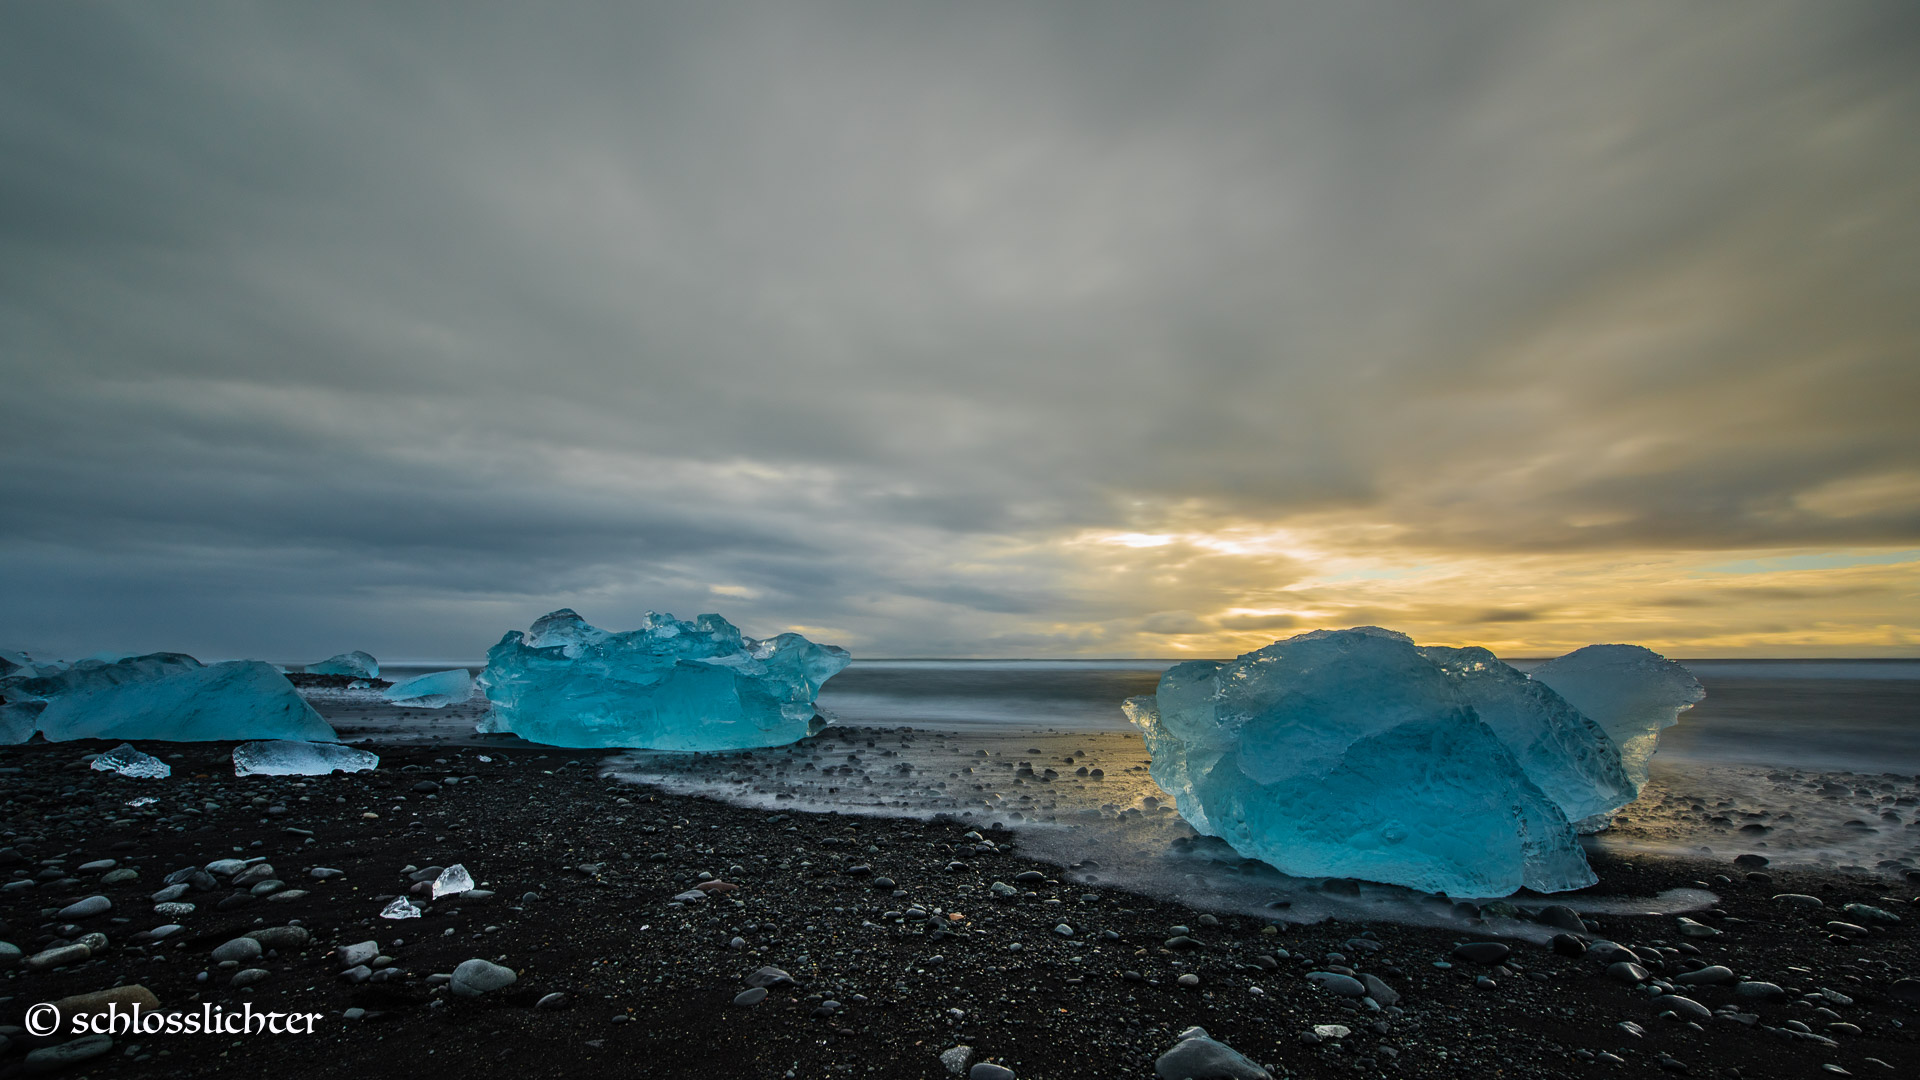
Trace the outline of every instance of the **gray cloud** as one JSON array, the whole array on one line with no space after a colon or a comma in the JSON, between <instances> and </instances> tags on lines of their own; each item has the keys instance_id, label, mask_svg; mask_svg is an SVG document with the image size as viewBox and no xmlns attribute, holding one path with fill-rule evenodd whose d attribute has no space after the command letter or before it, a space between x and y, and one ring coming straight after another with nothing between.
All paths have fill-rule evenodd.
<instances>
[{"instance_id":1,"label":"gray cloud","mask_svg":"<svg viewBox=\"0 0 1920 1080\"><path fill-rule=\"evenodd\" d=\"M1464 552L1604 552L1920 544L1920 502L1900 496L1920 466L1910 402L1920 399L1920 220L1910 187L1920 160L1920 17L1907 7L1790 3L1683 9L1662 5L768 5L497 7L14 6L0 24L0 642L59 651L169 647L290 659L364 646L386 654L474 656L500 631L565 602L615 627L647 608L724 611L751 630L819 626L872 653L1134 650L1137 638L1234 605L1235 567L1193 564L1177 589L1146 573L1104 585L1060 546L1083 531L1153 529L1166 519L1364 522L1352 543ZM1291 615L1214 620L1229 629L1285 628Z\"/></svg>"}]
</instances>

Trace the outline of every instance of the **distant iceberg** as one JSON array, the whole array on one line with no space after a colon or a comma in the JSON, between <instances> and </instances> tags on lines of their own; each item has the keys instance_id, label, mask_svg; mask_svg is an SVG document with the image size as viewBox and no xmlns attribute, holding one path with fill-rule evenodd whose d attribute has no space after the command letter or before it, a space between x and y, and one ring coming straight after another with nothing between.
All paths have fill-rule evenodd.
<instances>
[{"instance_id":1,"label":"distant iceberg","mask_svg":"<svg viewBox=\"0 0 1920 1080\"><path fill-rule=\"evenodd\" d=\"M304 670L308 674L348 676L357 679L373 679L379 677L380 668L378 660L369 653L357 650L336 655L324 661L306 666Z\"/></svg>"},{"instance_id":2,"label":"distant iceberg","mask_svg":"<svg viewBox=\"0 0 1920 1080\"><path fill-rule=\"evenodd\" d=\"M113 661L83 660L55 674L31 678L0 678L0 739L23 743L37 729L49 742L82 739L204 741L268 738L333 741L336 733L273 666L257 661L235 661L206 665L185 654L156 653Z\"/></svg>"},{"instance_id":3,"label":"distant iceberg","mask_svg":"<svg viewBox=\"0 0 1920 1080\"><path fill-rule=\"evenodd\" d=\"M1297 876L1351 877L1470 897L1505 896L1523 887L1548 892L1580 888L1596 880L1578 843L1574 822L1605 817L1636 796L1639 785L1606 721L1582 713L1541 678L1530 679L1482 649L1419 648L1404 634L1368 627L1303 634L1226 662L1188 662L1167 670L1154 695L1129 699L1123 709L1146 735L1151 775L1194 829L1225 839L1237 850ZM1594 700L1622 703L1620 729L1635 739L1649 716L1671 718L1702 695L1686 669L1636 646L1606 646L1636 660L1602 665L1580 659L1562 670L1616 683Z\"/></svg>"},{"instance_id":4,"label":"distant iceberg","mask_svg":"<svg viewBox=\"0 0 1920 1080\"><path fill-rule=\"evenodd\" d=\"M816 701L822 685L852 660L844 649L814 643L792 632L761 641L748 638L724 618L708 613L688 622L649 612L639 630L614 634L591 626L569 608L541 617L527 632L509 631L491 651L479 682L493 708L479 731L512 733L533 742L567 747L621 747L695 751L726 750L785 745L817 731Z\"/></svg>"},{"instance_id":5,"label":"distant iceberg","mask_svg":"<svg viewBox=\"0 0 1920 1080\"><path fill-rule=\"evenodd\" d=\"M464 669L453 669L419 676L394 684L384 694L388 701L406 707L436 709L452 704L464 703L472 697L474 682L470 673Z\"/></svg>"}]
</instances>

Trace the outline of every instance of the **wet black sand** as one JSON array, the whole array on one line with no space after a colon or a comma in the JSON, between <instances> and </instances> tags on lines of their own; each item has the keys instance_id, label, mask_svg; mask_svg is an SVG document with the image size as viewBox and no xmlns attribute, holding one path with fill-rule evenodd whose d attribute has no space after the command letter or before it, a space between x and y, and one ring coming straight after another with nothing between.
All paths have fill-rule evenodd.
<instances>
[{"instance_id":1,"label":"wet black sand","mask_svg":"<svg viewBox=\"0 0 1920 1080\"><path fill-rule=\"evenodd\" d=\"M1895 996L1898 979L1920 976L1919 884L1845 872L1774 870L1765 882L1726 861L1596 853L1597 893L1637 897L1706 884L1722 902L1692 916L1719 936L1685 938L1675 916L1602 916L1586 936L1635 946L1655 980L1712 962L1785 989L1786 1001L1746 999L1724 985L1680 988L1716 1016L1690 1024L1660 1014L1658 997L1606 977L1604 964L1517 939L1504 966L1453 958L1457 942L1493 939L1505 920L1443 928L1334 922L1297 927L1246 915L1213 916L1115 886L1060 882L1060 867L1024 858L1013 833L983 832L1001 851L967 838L971 823L755 810L605 779L599 751L385 746L379 772L321 778L233 778L227 744L142 744L175 767L170 780L134 780L87 769L81 758L107 745L76 743L0 750L0 877L37 882L0 892L0 938L30 956L98 931L108 943L85 960L35 973L12 961L0 982L0 1025L20 1025L30 1005L129 983L148 987L165 1011L221 1007L323 1013L312 1035L116 1037L107 1053L63 1068L71 1076L571 1075L946 1077L938 1054L959 1044L1026 1077L1146 1077L1180 1031L1193 1024L1285 1076L1561 1076L1661 1070L1746 1077L1920 1075L1920 1005ZM294 898L222 902L229 884L184 896L197 910L174 920L153 913L151 896L171 871L224 858L264 858ZM404 868L465 864L492 899L440 899L419 919L381 920L376 913L411 884ZM298 921L313 939L223 971L209 954L234 936ZM1379 1011L1311 984L1305 973L1340 968L1381 978L1400 999ZM469 999L431 978L478 957L513 969L513 985ZM342 980L334 948L374 939L402 975L360 984ZM733 1004L747 974L776 966L796 979L751 1007ZM51 1043L8 1028L0 1077L26 1072L28 1050ZM699 901L674 901L705 874L739 887ZM67 923L58 909L99 894L113 910ZM106 858L139 877L111 885L81 865ZM1841 908L1863 902L1902 920L1875 926ZM184 928L157 944L140 933L175 920ZM1819 897L1819 909L1770 899L1786 892ZM226 983L248 967L268 974L244 989ZM1312 1036L1314 1025L1339 1025L1345 1036ZM346 873L319 881L313 866Z\"/></svg>"}]
</instances>

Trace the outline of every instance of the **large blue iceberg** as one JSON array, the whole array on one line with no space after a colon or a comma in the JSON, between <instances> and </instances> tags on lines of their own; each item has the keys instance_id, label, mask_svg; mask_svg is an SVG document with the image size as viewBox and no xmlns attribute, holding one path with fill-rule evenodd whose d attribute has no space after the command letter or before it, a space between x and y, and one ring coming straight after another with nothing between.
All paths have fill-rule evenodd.
<instances>
[{"instance_id":1,"label":"large blue iceberg","mask_svg":"<svg viewBox=\"0 0 1920 1080\"><path fill-rule=\"evenodd\" d=\"M818 730L815 703L822 685L852 659L843 648L816 644L793 632L762 641L748 638L724 618L708 613L688 622L649 612L639 629L615 634L590 626L569 608L543 616L526 632L510 631L488 652L488 665L478 680L493 707L479 731L515 734L532 742L569 747L619 747L693 751L729 750L785 745Z\"/></svg>"},{"instance_id":2,"label":"large blue iceberg","mask_svg":"<svg viewBox=\"0 0 1920 1080\"><path fill-rule=\"evenodd\" d=\"M1419 648L1402 633L1366 627L1304 634L1223 663L1199 661L1179 664L1165 672L1154 695L1127 700L1126 715L1142 728L1152 757L1150 774L1193 827L1293 875L1360 878L1460 896L1505 896L1523 887L1545 892L1580 888L1596 880L1577 841L1576 822L1594 827L1635 796L1646 774L1629 769L1612 726L1578 710L1541 677L1529 678L1483 649ZM1596 710L1605 705L1627 740L1648 737L1702 694L1681 666L1635 646L1607 646L1638 658L1621 664L1625 653L1581 651L1556 662L1565 681L1592 687Z\"/></svg>"},{"instance_id":3,"label":"large blue iceberg","mask_svg":"<svg viewBox=\"0 0 1920 1080\"><path fill-rule=\"evenodd\" d=\"M58 673L37 677L0 679L0 741L24 742L37 730L49 741L84 739L194 741L254 739L336 740L336 733L273 666L257 661L234 661L205 665L185 654L157 653L114 661L83 660Z\"/></svg>"}]
</instances>

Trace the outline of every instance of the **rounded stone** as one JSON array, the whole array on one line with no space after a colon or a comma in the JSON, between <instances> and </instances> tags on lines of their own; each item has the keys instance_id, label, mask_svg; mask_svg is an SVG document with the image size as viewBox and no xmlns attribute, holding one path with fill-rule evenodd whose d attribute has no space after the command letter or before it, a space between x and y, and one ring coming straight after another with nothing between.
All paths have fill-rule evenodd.
<instances>
[{"instance_id":1,"label":"rounded stone","mask_svg":"<svg viewBox=\"0 0 1920 1080\"><path fill-rule=\"evenodd\" d=\"M1308 980L1321 988L1342 996L1359 998L1366 995L1366 986L1358 980L1351 977L1332 972L1314 971L1306 976Z\"/></svg>"},{"instance_id":2,"label":"rounded stone","mask_svg":"<svg viewBox=\"0 0 1920 1080\"><path fill-rule=\"evenodd\" d=\"M1705 1006L1689 998L1675 995L1663 995L1654 1002L1661 1013L1672 1013L1688 1020L1704 1021L1712 1019L1712 1011Z\"/></svg>"},{"instance_id":3,"label":"rounded stone","mask_svg":"<svg viewBox=\"0 0 1920 1080\"><path fill-rule=\"evenodd\" d=\"M1733 986L1736 997L1768 1002L1786 1002L1790 997L1785 989L1774 983L1762 981L1746 981Z\"/></svg>"},{"instance_id":4,"label":"rounded stone","mask_svg":"<svg viewBox=\"0 0 1920 1080\"><path fill-rule=\"evenodd\" d=\"M768 995L768 990L764 987L753 987L736 995L733 1001L733 1005L741 1007L749 1007L760 1004Z\"/></svg>"},{"instance_id":5,"label":"rounded stone","mask_svg":"<svg viewBox=\"0 0 1920 1080\"><path fill-rule=\"evenodd\" d=\"M88 1036L57 1045L33 1050L26 1055L23 1063L26 1073L49 1072L70 1067L76 1064L99 1057L109 1052L114 1044L112 1037L104 1034Z\"/></svg>"},{"instance_id":6,"label":"rounded stone","mask_svg":"<svg viewBox=\"0 0 1920 1080\"><path fill-rule=\"evenodd\" d=\"M217 963L230 961L241 962L257 959L262 956L264 951L260 941L247 937L231 939L212 950L212 959Z\"/></svg>"},{"instance_id":7,"label":"rounded stone","mask_svg":"<svg viewBox=\"0 0 1920 1080\"><path fill-rule=\"evenodd\" d=\"M1397 1004L1400 999L1400 994L1389 985L1376 976L1369 973L1363 973L1359 977L1371 997L1381 1006L1388 1006Z\"/></svg>"},{"instance_id":8,"label":"rounded stone","mask_svg":"<svg viewBox=\"0 0 1920 1080\"><path fill-rule=\"evenodd\" d=\"M83 962L91 957L92 950L80 943L48 949L27 958L23 962L23 966L30 971L43 971Z\"/></svg>"},{"instance_id":9,"label":"rounded stone","mask_svg":"<svg viewBox=\"0 0 1920 1080\"><path fill-rule=\"evenodd\" d=\"M1624 961L1619 961L1609 965L1606 971L1607 976L1616 981L1632 985L1644 982L1649 978L1649 971L1637 964Z\"/></svg>"},{"instance_id":10,"label":"rounded stone","mask_svg":"<svg viewBox=\"0 0 1920 1080\"><path fill-rule=\"evenodd\" d=\"M259 942L264 948L285 950L305 947L311 940L311 933L304 927L290 925L269 928L248 933L244 936Z\"/></svg>"},{"instance_id":11,"label":"rounded stone","mask_svg":"<svg viewBox=\"0 0 1920 1080\"><path fill-rule=\"evenodd\" d=\"M92 917L104 914L112 909L112 903L106 896L94 895L81 900L62 908L58 913L58 918L72 920Z\"/></svg>"},{"instance_id":12,"label":"rounded stone","mask_svg":"<svg viewBox=\"0 0 1920 1080\"><path fill-rule=\"evenodd\" d=\"M517 981L517 975L509 968L476 958L464 961L454 969L449 985L450 991L461 996L477 996L503 988Z\"/></svg>"},{"instance_id":13,"label":"rounded stone","mask_svg":"<svg viewBox=\"0 0 1920 1080\"><path fill-rule=\"evenodd\" d=\"M1713 965L1673 977L1676 984L1690 985L1720 985L1734 982L1737 977L1732 970L1724 966Z\"/></svg>"},{"instance_id":14,"label":"rounded stone","mask_svg":"<svg viewBox=\"0 0 1920 1080\"><path fill-rule=\"evenodd\" d=\"M128 984L104 990L67 997L54 1002L54 1006L62 1016L89 1015L105 1011L116 1005L125 1010L137 1005L143 1009L151 1011L159 1009L160 1001L150 989L140 984Z\"/></svg>"},{"instance_id":15,"label":"rounded stone","mask_svg":"<svg viewBox=\"0 0 1920 1080\"><path fill-rule=\"evenodd\" d=\"M1457 946L1451 954L1456 958L1483 964L1495 964L1506 960L1511 954L1511 947L1501 942L1471 942Z\"/></svg>"}]
</instances>

